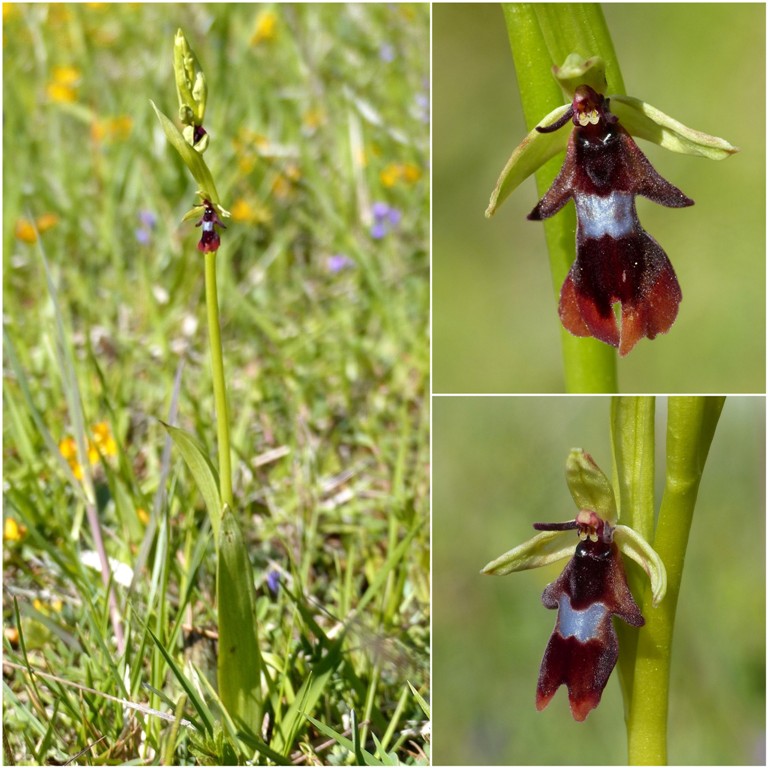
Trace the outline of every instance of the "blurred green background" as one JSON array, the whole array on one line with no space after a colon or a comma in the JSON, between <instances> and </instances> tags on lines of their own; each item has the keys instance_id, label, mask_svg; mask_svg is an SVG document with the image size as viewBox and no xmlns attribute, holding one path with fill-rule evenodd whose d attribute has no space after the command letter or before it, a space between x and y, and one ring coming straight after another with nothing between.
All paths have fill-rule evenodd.
<instances>
[{"instance_id":1,"label":"blurred green background","mask_svg":"<svg viewBox=\"0 0 768 768\"><path fill-rule=\"evenodd\" d=\"M539 602L543 588L561 573L566 560L544 568L496 578L478 573L487 562L534 535L531 523L567 520L575 511L564 477L565 463L570 448L583 447L608 475L611 470L608 398L471 398L435 397L433 411L433 689L434 759L436 764L626 764L626 742L622 703L616 671L609 682L600 705L582 724L572 720L564 687L541 714L535 708L535 692L540 662L557 615ZM765 517L764 513L765 409L763 398L731 397L726 401L704 473L690 537L674 635L669 726L669 764L764 764L765 708ZM656 400L657 509L663 487L666 399Z\"/></svg>"},{"instance_id":2,"label":"blurred green background","mask_svg":"<svg viewBox=\"0 0 768 768\"><path fill-rule=\"evenodd\" d=\"M668 335L642 341L627 359L618 361L620 391L649 392L764 392L765 383L765 8L763 4L607 4L603 7L629 94L643 99L691 127L723 137L740 147L742 152L722 162L675 154L643 141L639 145L659 172L696 201L695 207L682 211L663 208L639 197L638 212L642 224L670 256L684 295L677 321ZM489 222L483 214L500 171L526 131L501 7L497 5L436 4L433 8L433 390L439 392L563 392L560 330L542 226L525 218L538 200L532 178L516 190Z\"/></svg>"}]
</instances>

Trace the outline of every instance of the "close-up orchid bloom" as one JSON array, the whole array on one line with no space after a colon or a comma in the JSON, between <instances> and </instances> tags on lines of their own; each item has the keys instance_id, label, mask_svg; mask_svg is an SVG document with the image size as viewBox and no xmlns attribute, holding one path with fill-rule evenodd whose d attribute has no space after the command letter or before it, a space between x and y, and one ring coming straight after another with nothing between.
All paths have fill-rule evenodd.
<instances>
[{"instance_id":1,"label":"close-up orchid bloom","mask_svg":"<svg viewBox=\"0 0 768 768\"><path fill-rule=\"evenodd\" d=\"M676 318L682 294L674 269L662 248L640 225L634 199L639 194L659 204L675 208L691 206L695 202L658 174L630 135L635 134L673 151L721 160L739 150L726 141L691 129L637 98L606 95L605 63L597 56L586 60L573 53L552 73L570 102L545 116L514 151L500 177L485 215L491 217L508 194L526 177L563 149L567 149L563 166L550 188L527 217L531 220L544 220L556 214L572 198L577 209L576 258L560 291L559 314L563 326L575 336L591 336L618 349L625 356L641 338L668 332ZM621 303L621 323L618 327L613 306ZM558 131L570 122L572 132Z\"/></svg>"},{"instance_id":2,"label":"close-up orchid bloom","mask_svg":"<svg viewBox=\"0 0 768 768\"><path fill-rule=\"evenodd\" d=\"M542 596L544 607L558 610L557 622L543 657L537 688L536 705L539 710L545 708L561 684L567 685L572 716L580 722L599 704L603 690L618 659L619 645L611 617L615 615L634 627L642 627L645 620L628 587L621 554L625 554L642 566L651 582L654 607L662 600L666 591L666 573L663 562L647 541L633 529L616 523L616 503L611 485L590 455L579 449L572 449L567 462L566 475L570 491L579 509L574 519L560 523L534 523L533 527L540 533L486 565L482 572L486 574L501 575L546 565L568 557L572 558L558 579L546 587ZM578 539L574 552L573 531L577 531Z\"/></svg>"}]
</instances>

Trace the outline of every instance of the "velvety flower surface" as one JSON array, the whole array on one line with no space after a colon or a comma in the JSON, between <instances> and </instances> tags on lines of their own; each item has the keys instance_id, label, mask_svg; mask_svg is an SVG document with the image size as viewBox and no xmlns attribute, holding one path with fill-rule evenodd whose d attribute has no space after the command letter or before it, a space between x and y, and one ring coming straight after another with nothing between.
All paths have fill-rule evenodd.
<instances>
[{"instance_id":1,"label":"velvety flower surface","mask_svg":"<svg viewBox=\"0 0 768 768\"><path fill-rule=\"evenodd\" d=\"M659 175L608 108L608 100L587 85L577 87L570 109L554 125L537 128L541 133L556 130L571 118L575 127L569 138L564 165L553 184L528 217L533 220L545 219L556 213L572 198L577 210L576 258L561 290L559 315L565 328L576 336L591 336L619 348L620 354L626 355L640 339L667 332L676 318L682 294L672 265L659 245L640 225L635 206L635 196L642 195L669 208L691 206L694 202ZM617 324L612 306L618 301L621 305L621 328Z\"/></svg>"}]
</instances>

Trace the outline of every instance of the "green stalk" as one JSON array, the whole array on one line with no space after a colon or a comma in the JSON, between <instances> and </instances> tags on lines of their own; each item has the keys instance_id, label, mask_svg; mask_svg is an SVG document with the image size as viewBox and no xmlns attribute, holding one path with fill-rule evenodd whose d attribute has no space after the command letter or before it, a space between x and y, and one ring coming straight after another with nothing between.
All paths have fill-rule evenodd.
<instances>
[{"instance_id":1,"label":"green stalk","mask_svg":"<svg viewBox=\"0 0 768 768\"><path fill-rule=\"evenodd\" d=\"M619 509L619 522L633 529L649 542L653 541L655 506L654 497L655 443L655 397L616 397L611 400L611 432L614 463L614 487ZM634 684L636 650L639 634L638 629L619 621L614 624L619 638L620 653L618 666L621 688L627 717ZM632 593L637 596L642 595L647 581L642 569L628 558L624 558L625 569ZM639 605L645 617L651 609L650 595L647 602Z\"/></svg>"},{"instance_id":2,"label":"green stalk","mask_svg":"<svg viewBox=\"0 0 768 768\"><path fill-rule=\"evenodd\" d=\"M634 679L627 721L629 765L664 765L667 760L667 725L670 657L676 609L682 577L686 548L700 481L710 446L725 399L721 397L673 397L668 400L666 483L653 545L665 564L668 582L666 597L657 608L644 611L646 624L638 635ZM644 607L650 605L649 587L645 589Z\"/></svg>"},{"instance_id":3,"label":"green stalk","mask_svg":"<svg viewBox=\"0 0 768 768\"><path fill-rule=\"evenodd\" d=\"M605 60L609 93L624 94L624 87L614 50L600 6L593 4L571 3L516 3L503 5L504 13L527 127L530 131L544 116L565 102L564 96L551 74L552 65L561 65L569 54L576 53L586 58L597 55ZM598 393L617 392L616 352L613 348L591 338L577 338L561 327L561 336L566 387L567 392ZM556 216L544 222L545 233L556 300L575 256L575 234L576 220L574 206L568 206ZM535 174L540 197L546 192L557 174L562 162L562 157L554 157Z\"/></svg>"},{"instance_id":4,"label":"green stalk","mask_svg":"<svg viewBox=\"0 0 768 768\"><path fill-rule=\"evenodd\" d=\"M219 483L222 503L234 510L231 469L231 457L229 433L229 418L219 320L216 269L216 259L217 251L205 252L205 286L214 394L217 428Z\"/></svg>"}]
</instances>

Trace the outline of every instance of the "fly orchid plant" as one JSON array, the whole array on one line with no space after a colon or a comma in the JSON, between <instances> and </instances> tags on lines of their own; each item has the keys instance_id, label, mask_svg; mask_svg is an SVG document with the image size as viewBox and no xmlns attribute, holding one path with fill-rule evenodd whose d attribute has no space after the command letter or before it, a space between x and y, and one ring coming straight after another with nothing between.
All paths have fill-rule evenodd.
<instances>
[{"instance_id":1,"label":"fly orchid plant","mask_svg":"<svg viewBox=\"0 0 768 768\"><path fill-rule=\"evenodd\" d=\"M203 126L208 94L205 75L182 30L177 30L174 41L174 69L179 107L179 120L185 126L182 131L152 103L168 141L177 151L197 183L201 203L191 208L183 217L183 221L198 218L196 226L203 227L197 249L204 255L206 300L218 445L218 474L194 436L166 424L168 432L184 458L206 503L216 546L216 582L219 649L217 664L218 694L234 726L258 741L261 735L263 708L262 675L264 669L259 646L255 588L249 556L236 514L232 484L229 416L220 329L216 272L216 257L222 241L216 228L225 228L222 219L231 216L219 203L219 196L211 173L202 155L210 146L210 136Z\"/></svg>"}]
</instances>

